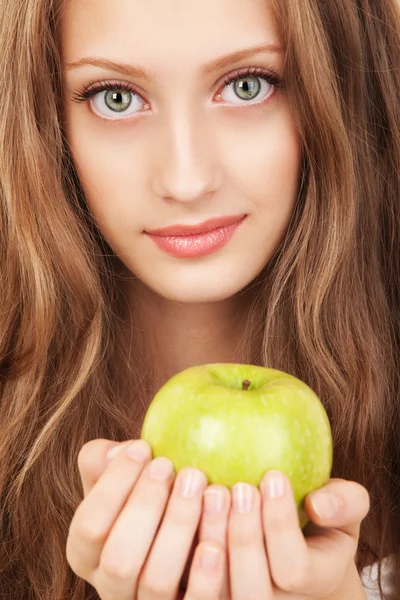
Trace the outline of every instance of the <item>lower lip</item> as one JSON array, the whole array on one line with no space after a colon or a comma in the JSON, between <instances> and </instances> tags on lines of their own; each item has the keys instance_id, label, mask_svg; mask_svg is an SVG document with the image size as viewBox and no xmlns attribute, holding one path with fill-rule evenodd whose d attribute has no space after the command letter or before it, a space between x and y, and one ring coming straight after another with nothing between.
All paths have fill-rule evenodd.
<instances>
[{"instance_id":1,"label":"lower lip","mask_svg":"<svg viewBox=\"0 0 400 600\"><path fill-rule=\"evenodd\" d=\"M158 247L174 257L187 258L204 256L213 253L227 244L232 237L236 230L246 217L246 216L237 222L225 227L220 227L214 230L200 234L185 236L162 236L146 233L155 243Z\"/></svg>"}]
</instances>

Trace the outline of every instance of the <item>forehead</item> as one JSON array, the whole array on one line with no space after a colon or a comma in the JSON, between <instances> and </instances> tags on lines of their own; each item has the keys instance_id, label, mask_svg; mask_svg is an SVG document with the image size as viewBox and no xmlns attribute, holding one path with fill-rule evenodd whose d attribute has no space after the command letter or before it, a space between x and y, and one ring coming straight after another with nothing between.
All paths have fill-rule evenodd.
<instances>
[{"instance_id":1,"label":"forehead","mask_svg":"<svg viewBox=\"0 0 400 600\"><path fill-rule=\"evenodd\" d=\"M61 37L62 55L65 62L75 61L85 56L105 56L112 60L135 63L142 62L150 69L154 66L154 71L162 70L163 64L171 70L171 65L197 62L201 56L201 63L236 49L267 43L279 45L280 39L268 0L121 0L114 2L107 0L67 0L61 24Z\"/></svg>"}]
</instances>

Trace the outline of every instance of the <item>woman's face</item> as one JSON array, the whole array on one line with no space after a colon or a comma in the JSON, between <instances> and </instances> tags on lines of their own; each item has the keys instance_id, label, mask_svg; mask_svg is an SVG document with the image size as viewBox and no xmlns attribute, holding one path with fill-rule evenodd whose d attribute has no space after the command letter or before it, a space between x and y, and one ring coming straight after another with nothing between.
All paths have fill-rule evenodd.
<instances>
[{"instance_id":1,"label":"woman's face","mask_svg":"<svg viewBox=\"0 0 400 600\"><path fill-rule=\"evenodd\" d=\"M121 0L115 3L104 0L69 0L62 22L62 56L65 69L65 124L67 136L89 207L103 236L124 265L147 286L165 298L185 302L221 301L240 291L261 272L285 234L298 192L302 149L298 131L286 97L267 77L270 68L282 77L283 50L272 49L224 59L227 55L262 45L281 46L267 0ZM225 246L199 256L175 256L160 248L146 232L178 224L194 225L213 218L247 215ZM81 102L75 97L91 84L98 86L96 95ZM106 80L112 89L100 89ZM249 75L244 73L245 68L253 68ZM235 80L229 86L227 76Z\"/></svg>"}]
</instances>

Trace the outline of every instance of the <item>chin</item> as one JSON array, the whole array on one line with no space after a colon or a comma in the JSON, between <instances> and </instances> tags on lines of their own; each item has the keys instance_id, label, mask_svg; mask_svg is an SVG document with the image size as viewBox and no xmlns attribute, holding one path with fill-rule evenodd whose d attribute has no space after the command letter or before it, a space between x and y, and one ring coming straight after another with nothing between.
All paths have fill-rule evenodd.
<instances>
[{"instance_id":1,"label":"chin","mask_svg":"<svg viewBox=\"0 0 400 600\"><path fill-rule=\"evenodd\" d=\"M232 297L247 288L263 270L270 255L258 249L248 249L245 256L239 250L219 256L215 254L200 260L192 259L183 261L162 256L163 260L158 256L135 256L135 260L125 262L126 269L137 278L136 283L137 288L143 285L162 298L179 303L195 304L220 302Z\"/></svg>"},{"instance_id":2,"label":"chin","mask_svg":"<svg viewBox=\"0 0 400 600\"><path fill-rule=\"evenodd\" d=\"M263 264L251 268L245 265L239 266L237 260L228 268L224 268L220 265L207 265L200 269L195 265L189 265L184 268L177 267L170 269L158 270L151 273L137 272L137 277L150 289L155 293L164 298L175 302L196 304L197 303L205 303L220 302L232 297L240 292L253 282L255 278L263 268Z\"/></svg>"},{"instance_id":3,"label":"chin","mask_svg":"<svg viewBox=\"0 0 400 600\"><path fill-rule=\"evenodd\" d=\"M180 303L193 304L214 303L223 301L233 296L241 290L241 288L233 288L232 286L220 285L218 289L208 284L202 287L200 283L198 285L184 286L179 286L172 288L168 286L163 287L157 286L157 289L152 288L157 294L168 300Z\"/></svg>"}]
</instances>

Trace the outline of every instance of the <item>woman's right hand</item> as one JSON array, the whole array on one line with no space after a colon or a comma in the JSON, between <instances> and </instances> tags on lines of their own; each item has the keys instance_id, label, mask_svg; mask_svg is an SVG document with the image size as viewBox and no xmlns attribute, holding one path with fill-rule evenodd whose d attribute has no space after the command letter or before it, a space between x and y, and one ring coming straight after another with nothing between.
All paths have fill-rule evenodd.
<instances>
[{"instance_id":1,"label":"woman's right hand","mask_svg":"<svg viewBox=\"0 0 400 600\"><path fill-rule=\"evenodd\" d=\"M106 452L116 445L108 440L98 439L86 443L79 453L78 464L84 490L84 498L76 510L69 528L66 551L67 561L74 572L93 586L103 600L177 600L180 581L187 561L201 516L203 493L208 483L204 472L194 468L183 468L175 478L173 463L163 456L153 460L150 445L142 439L119 445L121 450L109 463L96 482L91 479L89 463L96 456L102 455L102 460L106 461ZM196 548L189 575L189 580L184 600L215 600L220 591L223 579L224 547L215 542L202 541ZM202 550L210 546L219 557L219 566L207 569L201 566ZM137 452L137 457L127 456L129 450Z\"/></svg>"}]
</instances>

